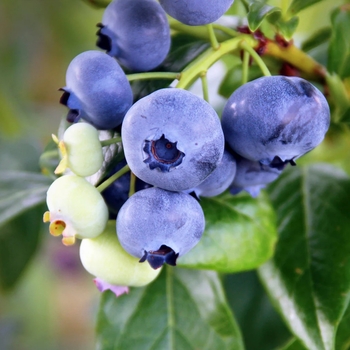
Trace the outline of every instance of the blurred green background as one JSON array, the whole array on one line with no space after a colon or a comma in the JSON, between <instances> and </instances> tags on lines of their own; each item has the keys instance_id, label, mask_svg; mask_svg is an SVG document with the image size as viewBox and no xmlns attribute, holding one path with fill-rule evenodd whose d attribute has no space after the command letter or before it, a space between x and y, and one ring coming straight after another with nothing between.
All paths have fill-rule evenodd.
<instances>
[{"instance_id":1,"label":"blurred green background","mask_svg":"<svg viewBox=\"0 0 350 350\"><path fill-rule=\"evenodd\" d=\"M15 170L38 171L38 159L43 149L50 139L52 133L56 133L60 121L66 112L66 108L59 104L61 93L57 90L65 84L65 72L70 61L82 51L95 48L97 23L101 21L103 10L94 8L81 1L65 0L34 0L28 1L0 0L0 170ZM92 278L83 269L79 261L78 246L66 248L58 240L51 237L43 224L40 244L37 245L35 257L27 267L14 290L0 293L0 349L33 350L65 349L69 350L94 349L94 323L99 294L92 282ZM29 244L25 240L17 244Z\"/></svg>"},{"instance_id":2,"label":"blurred green background","mask_svg":"<svg viewBox=\"0 0 350 350\"><path fill-rule=\"evenodd\" d=\"M45 146L51 140L51 134L56 132L61 119L66 114L66 108L58 103L61 95L58 89L65 85L65 73L69 63L76 55L86 50L95 49L97 23L101 21L103 10L94 8L80 0L32 0L28 1L10 0L0 0L0 170L16 170L39 171L38 159ZM99 292L93 287L92 278L83 269L79 261L78 246L67 248L60 244L60 240L50 237L46 226L42 225L41 243L36 246L36 254L22 275L15 289L0 293L0 350L54 350L58 349L73 350L94 350L94 323L98 306ZM258 312L260 316L253 321L256 344L261 340L273 344L289 336L278 316L272 309L254 274L248 273L228 277L227 288L234 292L228 296L240 323L244 327L247 322L252 326L252 315ZM320 161L336 162L350 172L349 136L336 139L329 138L316 150L304 158L301 162ZM302 13L297 39L301 41L304 36L329 23L330 9L343 1L326 0ZM258 295L246 293L254 289ZM323 13L324 22L319 20ZM0 228L0 246L2 232Z\"/></svg>"}]
</instances>

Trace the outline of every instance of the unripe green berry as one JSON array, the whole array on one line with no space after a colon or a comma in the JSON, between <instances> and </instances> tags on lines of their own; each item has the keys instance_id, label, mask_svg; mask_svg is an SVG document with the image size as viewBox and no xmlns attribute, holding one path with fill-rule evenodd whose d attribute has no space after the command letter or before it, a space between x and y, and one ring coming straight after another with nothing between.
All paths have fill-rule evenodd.
<instances>
[{"instance_id":1,"label":"unripe green berry","mask_svg":"<svg viewBox=\"0 0 350 350\"><path fill-rule=\"evenodd\" d=\"M62 156L62 160L57 168L55 172L60 173L64 172L66 168L68 168L77 175L84 177L95 174L101 167L103 162L103 156L102 147L97 129L93 126L87 123L78 123L70 126L64 133L62 141L58 143Z\"/></svg>"},{"instance_id":2,"label":"unripe green berry","mask_svg":"<svg viewBox=\"0 0 350 350\"><path fill-rule=\"evenodd\" d=\"M93 275L112 285L131 286L137 287L146 285L153 281L160 273L161 269L154 270L147 264L140 263L138 259L128 254L121 246L118 240L115 230L115 221L109 221L105 231L97 237L92 239L83 239L80 246L80 258L83 265L86 270Z\"/></svg>"},{"instance_id":3,"label":"unripe green berry","mask_svg":"<svg viewBox=\"0 0 350 350\"><path fill-rule=\"evenodd\" d=\"M91 238L96 237L103 232L108 220L108 209L103 198L96 188L84 178L74 175L64 175L55 180L48 189L46 200L49 211L44 214L44 222L50 222L50 234L57 236L63 234L63 243L69 245L74 243L75 237L80 238Z\"/></svg>"}]
</instances>

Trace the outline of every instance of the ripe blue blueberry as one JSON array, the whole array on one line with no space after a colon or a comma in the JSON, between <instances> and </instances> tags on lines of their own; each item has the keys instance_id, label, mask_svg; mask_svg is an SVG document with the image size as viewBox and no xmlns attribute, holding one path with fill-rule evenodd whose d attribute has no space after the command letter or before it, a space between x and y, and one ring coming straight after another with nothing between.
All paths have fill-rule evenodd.
<instances>
[{"instance_id":1,"label":"ripe blue blueberry","mask_svg":"<svg viewBox=\"0 0 350 350\"><path fill-rule=\"evenodd\" d=\"M219 118L214 109L203 99L185 90L174 88L167 88L158 90L136 102L127 113L122 125L122 134L125 157L130 168L135 175L147 183L171 191L184 191L196 187L215 169L221 160L224 150L224 138Z\"/></svg>"},{"instance_id":2,"label":"ripe blue blueberry","mask_svg":"<svg viewBox=\"0 0 350 350\"><path fill-rule=\"evenodd\" d=\"M219 19L229 8L232 4L233 0L187 0L160 0L160 3L166 12L171 16L184 24L196 26L197 25L203 25L211 23Z\"/></svg>"},{"instance_id":3,"label":"ripe blue blueberry","mask_svg":"<svg viewBox=\"0 0 350 350\"><path fill-rule=\"evenodd\" d=\"M231 184L235 176L236 172L236 161L234 157L229 152L225 150L222 159L215 170L201 183L197 187L193 189L197 197L213 197L218 195L224 192Z\"/></svg>"},{"instance_id":4,"label":"ripe blue blueberry","mask_svg":"<svg viewBox=\"0 0 350 350\"><path fill-rule=\"evenodd\" d=\"M129 171L115 181L103 191L101 193L108 207L111 219L115 219L119 210L129 197L131 175ZM152 186L137 178L135 180L135 192ZM111 176L122 168L127 164L125 160L121 160L110 172L108 177Z\"/></svg>"},{"instance_id":5,"label":"ripe blue blueberry","mask_svg":"<svg viewBox=\"0 0 350 350\"><path fill-rule=\"evenodd\" d=\"M237 167L235 176L230 186L230 191L232 194L236 194L244 190L249 193L253 197L257 197L259 194L261 189L278 178L281 173L282 173L283 169L281 167L280 169L266 165L264 165L257 161L253 161L237 156L236 157L236 161Z\"/></svg>"},{"instance_id":6,"label":"ripe blue blueberry","mask_svg":"<svg viewBox=\"0 0 350 350\"><path fill-rule=\"evenodd\" d=\"M205 221L202 209L196 199L185 193L168 191L153 187L139 191L132 195L118 212L116 229L120 244L130 254L140 259L140 262L147 260L152 267L156 269L160 267L165 263L172 265L176 265L176 260L178 256L182 256L194 247L199 241L203 233L205 226Z\"/></svg>"},{"instance_id":7,"label":"ripe blue blueberry","mask_svg":"<svg viewBox=\"0 0 350 350\"><path fill-rule=\"evenodd\" d=\"M270 76L272 77L263 77L247 83L239 88L230 96L223 111L222 120L222 125L226 140L232 149L241 156L254 161L259 161L263 164L275 167L279 167L288 162L293 164L296 159L315 148L323 139L329 127L330 121L330 112L328 104L322 93L308 81L298 77Z\"/></svg>"},{"instance_id":8,"label":"ripe blue blueberry","mask_svg":"<svg viewBox=\"0 0 350 350\"><path fill-rule=\"evenodd\" d=\"M121 65L133 71L147 71L155 68L162 63L169 51L170 47L170 31L165 12L156 0L114 0L106 7L103 17L102 22L99 26L97 46L107 51L108 54L118 59Z\"/></svg>"},{"instance_id":9,"label":"ripe blue blueberry","mask_svg":"<svg viewBox=\"0 0 350 350\"><path fill-rule=\"evenodd\" d=\"M90 50L82 53L75 57L70 64L66 73L66 87L62 88L63 93L60 102L65 105L70 109L66 120L72 122L76 122L81 118L94 126L98 129L112 129L120 125L126 112L132 104L133 100L133 96L131 88L125 74L115 59L106 54L99 51Z\"/></svg>"}]
</instances>

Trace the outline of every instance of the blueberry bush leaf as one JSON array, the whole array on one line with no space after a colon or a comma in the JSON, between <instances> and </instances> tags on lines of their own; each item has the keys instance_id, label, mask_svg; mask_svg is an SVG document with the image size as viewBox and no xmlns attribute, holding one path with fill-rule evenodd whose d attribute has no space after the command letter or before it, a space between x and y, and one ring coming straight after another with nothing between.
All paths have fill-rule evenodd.
<instances>
[{"instance_id":1,"label":"blueberry bush leaf","mask_svg":"<svg viewBox=\"0 0 350 350\"><path fill-rule=\"evenodd\" d=\"M175 267L165 267L158 278L148 286L141 288L132 288L128 294L116 298L114 294L108 291L102 294L97 323L97 347L104 350L135 349L169 350L178 349L186 350L193 349L228 349L243 350L241 335L225 298L219 277L215 272L194 271Z\"/></svg>"},{"instance_id":2,"label":"blueberry bush leaf","mask_svg":"<svg viewBox=\"0 0 350 350\"><path fill-rule=\"evenodd\" d=\"M293 168L287 171L274 183L269 188L270 197L277 214L279 238L274 256L271 260L259 268L260 276L271 299L291 330L307 349L313 350L332 349L337 327L348 305L350 298L350 245L349 236L350 218L348 214L348 205L350 198L350 179L342 170L327 164L315 164L309 166Z\"/></svg>"},{"instance_id":3,"label":"blueberry bush leaf","mask_svg":"<svg viewBox=\"0 0 350 350\"><path fill-rule=\"evenodd\" d=\"M252 198L247 194L243 194L236 197L227 192L222 195L212 198L203 198L200 202L204 211L206 222L206 229L199 243L191 250L191 254L187 254L177 259L180 266L203 269L210 269L222 272L235 272L253 269L259 266L270 258L273 253L277 235L276 231L275 214L268 199L263 193L257 198Z\"/></svg>"},{"instance_id":4,"label":"blueberry bush leaf","mask_svg":"<svg viewBox=\"0 0 350 350\"><path fill-rule=\"evenodd\" d=\"M247 350L251 349L266 350L276 349L280 345L285 343L291 338L291 334L278 313L273 307L258 277L256 270L246 271L248 272L229 274L224 275L224 285L228 301L234 311L235 317L240 327L245 346Z\"/></svg>"},{"instance_id":5,"label":"blueberry bush leaf","mask_svg":"<svg viewBox=\"0 0 350 350\"><path fill-rule=\"evenodd\" d=\"M46 192L52 181L41 174L22 171L0 171L0 225L3 225L12 219L26 211L40 204L45 202ZM0 236L3 234L0 231Z\"/></svg>"},{"instance_id":6,"label":"blueberry bush leaf","mask_svg":"<svg viewBox=\"0 0 350 350\"><path fill-rule=\"evenodd\" d=\"M298 339L294 338L293 339L288 342L288 343L283 346L278 348L278 350L307 350Z\"/></svg>"},{"instance_id":7,"label":"blueberry bush leaf","mask_svg":"<svg viewBox=\"0 0 350 350\"><path fill-rule=\"evenodd\" d=\"M332 14L331 18L332 24L332 33L329 47L328 70L332 73L337 73L341 78L350 77L350 67L349 63L350 59L350 39L349 35L350 29L350 8L349 4L336 9Z\"/></svg>"},{"instance_id":8,"label":"blueberry bush leaf","mask_svg":"<svg viewBox=\"0 0 350 350\"><path fill-rule=\"evenodd\" d=\"M288 20L284 20L281 18L276 19L278 20L273 19L271 22L270 18L268 18L270 22L274 24L279 29L286 39L290 40L296 30L299 23L299 19L297 16L293 16ZM272 16L271 16L272 19L274 17Z\"/></svg>"},{"instance_id":9,"label":"blueberry bush leaf","mask_svg":"<svg viewBox=\"0 0 350 350\"><path fill-rule=\"evenodd\" d=\"M293 0L288 9L288 12L290 15L294 15L307 8L323 0Z\"/></svg>"},{"instance_id":10,"label":"blueberry bush leaf","mask_svg":"<svg viewBox=\"0 0 350 350\"><path fill-rule=\"evenodd\" d=\"M12 218L5 223L0 225L0 287L4 290L8 290L14 287L21 276L29 262L34 255L40 243L40 235L43 224L42 221L42 217L45 207L43 204L32 207L21 214Z\"/></svg>"},{"instance_id":11,"label":"blueberry bush leaf","mask_svg":"<svg viewBox=\"0 0 350 350\"><path fill-rule=\"evenodd\" d=\"M0 285L2 289L8 289L14 286L29 261L34 254L40 241L40 232L42 225L42 216L45 209L43 203L45 202L46 192L51 182L51 180L38 173L21 171L0 171ZM16 259L12 259L15 254Z\"/></svg>"},{"instance_id":12,"label":"blueberry bush leaf","mask_svg":"<svg viewBox=\"0 0 350 350\"><path fill-rule=\"evenodd\" d=\"M350 303L338 327L336 337L335 349L338 350L348 350L350 347L350 331L349 333L350 327Z\"/></svg>"},{"instance_id":13,"label":"blueberry bush leaf","mask_svg":"<svg viewBox=\"0 0 350 350\"><path fill-rule=\"evenodd\" d=\"M323 43L328 41L330 38L332 33L332 29L329 27L323 27L311 35L305 40L302 43L301 47L303 51L307 52L313 49Z\"/></svg>"},{"instance_id":14,"label":"blueberry bush leaf","mask_svg":"<svg viewBox=\"0 0 350 350\"><path fill-rule=\"evenodd\" d=\"M249 27L251 31L256 31L260 26L264 19L268 16L274 14L274 18L276 19L280 16L281 10L277 7L271 6L257 1L252 3L249 7L249 11L247 16L248 22Z\"/></svg>"}]
</instances>

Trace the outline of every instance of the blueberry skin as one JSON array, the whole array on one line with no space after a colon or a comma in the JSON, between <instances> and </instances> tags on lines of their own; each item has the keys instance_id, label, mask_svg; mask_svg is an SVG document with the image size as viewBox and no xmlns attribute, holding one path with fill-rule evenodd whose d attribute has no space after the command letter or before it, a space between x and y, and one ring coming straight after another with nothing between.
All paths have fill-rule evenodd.
<instances>
[{"instance_id":1,"label":"blueberry skin","mask_svg":"<svg viewBox=\"0 0 350 350\"><path fill-rule=\"evenodd\" d=\"M265 187L268 184L276 180L279 176L282 173L283 169L279 169L264 165L257 161L253 161L237 156L236 157L236 167L237 165L235 176L229 188L232 194L236 194L244 190L249 193L253 197L257 197L259 194L261 189Z\"/></svg>"},{"instance_id":2,"label":"blueberry skin","mask_svg":"<svg viewBox=\"0 0 350 350\"><path fill-rule=\"evenodd\" d=\"M111 219L115 219L122 205L126 202L129 197L130 185L130 180L131 176L129 171L127 173L121 176L103 191L101 193L108 207L110 216ZM135 186L135 191L138 191L152 186L150 185L137 178L136 177ZM113 175L127 164L125 158L115 166L108 175L108 177Z\"/></svg>"},{"instance_id":3,"label":"blueberry skin","mask_svg":"<svg viewBox=\"0 0 350 350\"><path fill-rule=\"evenodd\" d=\"M76 122L81 118L99 129L105 130L114 128L121 124L126 112L131 106L133 102L133 96L131 88L125 74L115 59L104 53L99 51L92 50L81 53L72 60L68 67L66 74L66 87L61 89L65 91L61 99L61 103L65 104L70 110L68 117L73 115L76 117L68 121Z\"/></svg>"},{"instance_id":4,"label":"blueberry skin","mask_svg":"<svg viewBox=\"0 0 350 350\"><path fill-rule=\"evenodd\" d=\"M236 160L232 154L225 150L222 159L215 170L201 183L197 187L193 189L197 197L213 197L218 195L222 193L229 188L235 176L236 172Z\"/></svg>"},{"instance_id":5,"label":"blueberry skin","mask_svg":"<svg viewBox=\"0 0 350 350\"><path fill-rule=\"evenodd\" d=\"M160 0L160 4L168 14L172 17L185 24L195 26L199 25L203 25L211 23L219 19L229 8L233 4L233 0L164 0Z\"/></svg>"},{"instance_id":6,"label":"blueberry skin","mask_svg":"<svg viewBox=\"0 0 350 350\"><path fill-rule=\"evenodd\" d=\"M295 159L310 151L322 142L330 124L330 112L328 104L322 93L309 82L301 78L295 77L273 76L269 77L262 77L243 85L232 94L225 105L222 116L222 126L226 140L232 149L241 156L254 161L259 161L264 164L275 166L277 157L282 163L289 162L294 163Z\"/></svg>"},{"instance_id":7,"label":"blueberry skin","mask_svg":"<svg viewBox=\"0 0 350 350\"><path fill-rule=\"evenodd\" d=\"M106 8L103 16L101 28L98 33L99 37L97 45L103 49L106 49L108 54L116 58L125 67L133 71L148 71L154 69L163 62L169 51L170 47L170 30L165 11L155 0L114 0Z\"/></svg>"},{"instance_id":8,"label":"blueberry skin","mask_svg":"<svg viewBox=\"0 0 350 350\"><path fill-rule=\"evenodd\" d=\"M190 195L180 192L172 192L153 187L139 191L132 195L122 207L119 212L117 217L116 228L119 241L123 248L130 254L141 259L148 252L156 251L165 245L175 252L176 256L182 256L192 249L199 241L204 231L205 225L205 220L203 210L197 201Z\"/></svg>"},{"instance_id":9,"label":"blueberry skin","mask_svg":"<svg viewBox=\"0 0 350 350\"><path fill-rule=\"evenodd\" d=\"M215 169L221 160L224 150L224 138L219 117L209 103L188 91L175 88L166 88L158 90L136 102L127 113L124 119L121 130L125 157L130 168L135 175L145 182L157 187L172 191L184 191L196 187ZM169 153L161 152L161 147L169 147ZM150 149L158 152L156 157L151 156ZM164 161L158 159L164 156ZM164 143L164 136L168 142ZM149 147L150 142L154 147Z\"/></svg>"}]
</instances>

